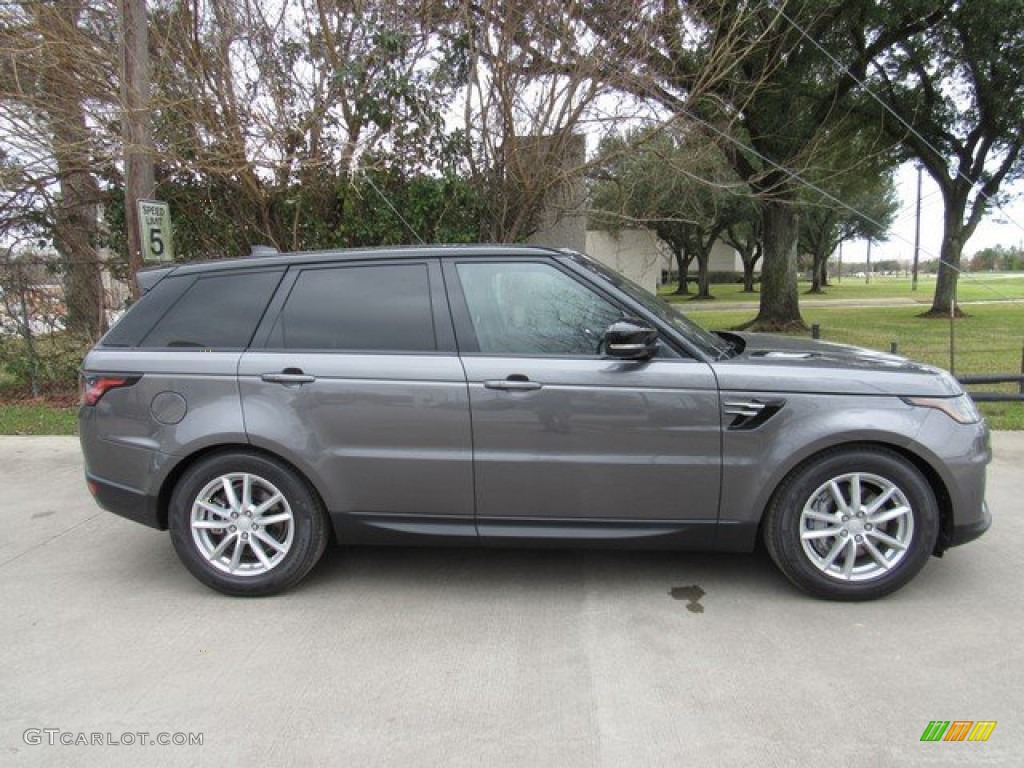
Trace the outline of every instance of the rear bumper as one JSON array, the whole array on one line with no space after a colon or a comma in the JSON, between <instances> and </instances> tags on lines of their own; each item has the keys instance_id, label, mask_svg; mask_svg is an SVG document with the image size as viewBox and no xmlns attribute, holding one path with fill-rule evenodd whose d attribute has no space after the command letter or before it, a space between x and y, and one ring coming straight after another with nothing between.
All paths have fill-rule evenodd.
<instances>
[{"instance_id":1,"label":"rear bumper","mask_svg":"<svg viewBox=\"0 0 1024 768\"><path fill-rule=\"evenodd\" d=\"M969 524L954 526L949 541L949 546L956 546L967 543L981 536L988 530L991 525L992 519L987 503L983 501L982 504L981 515L979 519Z\"/></svg>"},{"instance_id":2,"label":"rear bumper","mask_svg":"<svg viewBox=\"0 0 1024 768\"><path fill-rule=\"evenodd\" d=\"M95 500L103 509L144 525L161 530L166 530L166 523L161 520L157 498L127 487L101 479L86 472L87 485Z\"/></svg>"}]
</instances>

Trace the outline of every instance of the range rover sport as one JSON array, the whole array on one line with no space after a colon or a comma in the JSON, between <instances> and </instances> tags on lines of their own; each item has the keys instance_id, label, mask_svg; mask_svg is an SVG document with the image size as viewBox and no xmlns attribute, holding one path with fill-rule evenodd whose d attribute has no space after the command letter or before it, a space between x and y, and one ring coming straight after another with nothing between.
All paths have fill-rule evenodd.
<instances>
[{"instance_id":1,"label":"range rover sport","mask_svg":"<svg viewBox=\"0 0 1024 768\"><path fill-rule=\"evenodd\" d=\"M83 363L80 429L88 487L102 508L168 532L187 570L208 586L232 595L264 595L290 588L311 570L332 538L343 544L420 543L495 545L558 544L749 552L760 538L784 576L814 596L846 600L877 598L905 585L931 556L981 535L991 523L984 497L989 432L969 398L949 373L896 356L804 339L703 331L662 301L581 254L519 246L448 246L284 254L151 269L138 274L145 295L88 354Z\"/></svg>"}]
</instances>

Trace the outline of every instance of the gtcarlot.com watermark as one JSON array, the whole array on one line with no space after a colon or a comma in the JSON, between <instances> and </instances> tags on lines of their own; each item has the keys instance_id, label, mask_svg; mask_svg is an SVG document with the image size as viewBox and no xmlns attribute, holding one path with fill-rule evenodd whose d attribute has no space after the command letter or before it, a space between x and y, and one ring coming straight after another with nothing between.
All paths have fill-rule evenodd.
<instances>
[{"instance_id":1,"label":"gtcarlot.com watermark","mask_svg":"<svg viewBox=\"0 0 1024 768\"><path fill-rule=\"evenodd\" d=\"M162 732L155 733L145 732L131 732L127 731L119 733L107 732L66 731L58 728L28 728L23 733L23 740L26 745L73 746L203 746L204 733Z\"/></svg>"}]
</instances>

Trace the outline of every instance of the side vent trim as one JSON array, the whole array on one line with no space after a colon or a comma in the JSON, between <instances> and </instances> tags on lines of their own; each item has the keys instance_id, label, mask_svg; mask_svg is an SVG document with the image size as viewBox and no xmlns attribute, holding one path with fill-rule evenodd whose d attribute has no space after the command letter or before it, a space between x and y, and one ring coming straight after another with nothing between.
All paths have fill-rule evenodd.
<instances>
[{"instance_id":1,"label":"side vent trim","mask_svg":"<svg viewBox=\"0 0 1024 768\"><path fill-rule=\"evenodd\" d=\"M786 401L782 400L737 399L723 401L723 413L734 418L726 428L733 431L741 430L748 431L758 428L783 408Z\"/></svg>"}]
</instances>

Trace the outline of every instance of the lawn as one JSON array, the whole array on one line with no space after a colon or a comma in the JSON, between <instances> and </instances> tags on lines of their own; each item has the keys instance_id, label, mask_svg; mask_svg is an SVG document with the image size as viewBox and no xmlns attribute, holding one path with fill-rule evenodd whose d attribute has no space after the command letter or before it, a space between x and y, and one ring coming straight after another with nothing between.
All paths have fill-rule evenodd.
<instances>
[{"instance_id":1,"label":"lawn","mask_svg":"<svg viewBox=\"0 0 1024 768\"><path fill-rule=\"evenodd\" d=\"M839 282L833 281L823 294L806 294L811 285L802 281L800 285L801 299L814 300L902 299L930 305L934 291L935 275L920 275L917 292L913 290L911 278L899 276L873 276L870 285L862 278L845 277ZM958 282L958 302L1013 300L1024 299L1024 275L1017 273L966 273ZM741 284L713 284L711 291L714 298L721 301L758 303L758 294L743 294ZM658 291L671 301L690 302L688 296L674 297L675 284L669 284ZM692 302L696 305L703 302Z\"/></svg>"},{"instance_id":2,"label":"lawn","mask_svg":"<svg viewBox=\"0 0 1024 768\"><path fill-rule=\"evenodd\" d=\"M15 403L0 403L0 435L74 435L77 431L76 415L77 411L76 407L56 406L48 403L19 402Z\"/></svg>"}]
</instances>

